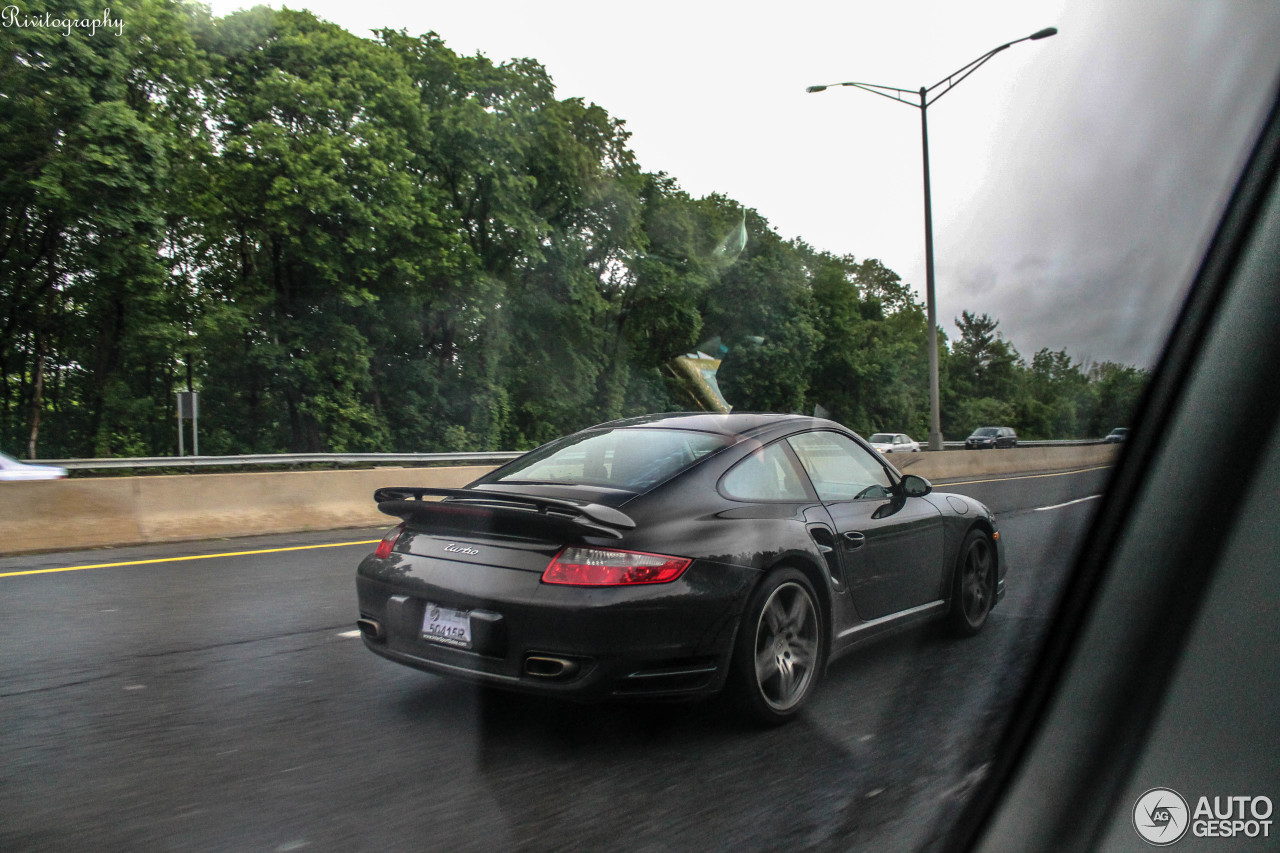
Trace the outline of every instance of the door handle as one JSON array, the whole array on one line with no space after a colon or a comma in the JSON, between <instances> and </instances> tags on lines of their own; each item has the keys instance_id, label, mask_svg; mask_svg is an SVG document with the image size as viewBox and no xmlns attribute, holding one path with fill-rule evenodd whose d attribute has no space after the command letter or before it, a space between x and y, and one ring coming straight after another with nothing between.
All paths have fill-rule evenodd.
<instances>
[{"instance_id":1,"label":"door handle","mask_svg":"<svg viewBox=\"0 0 1280 853\"><path fill-rule=\"evenodd\" d=\"M843 534L843 538L846 548L852 550L861 547L865 544L866 539L863 533L855 531L848 531Z\"/></svg>"}]
</instances>

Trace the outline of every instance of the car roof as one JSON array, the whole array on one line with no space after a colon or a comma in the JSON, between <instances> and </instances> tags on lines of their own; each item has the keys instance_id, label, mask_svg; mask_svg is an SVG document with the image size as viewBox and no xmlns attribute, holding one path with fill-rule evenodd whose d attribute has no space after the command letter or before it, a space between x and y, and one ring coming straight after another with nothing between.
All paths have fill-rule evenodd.
<instances>
[{"instance_id":1,"label":"car roof","mask_svg":"<svg viewBox=\"0 0 1280 853\"><path fill-rule=\"evenodd\" d=\"M795 414L759 413L754 412L715 414L699 412L653 414L617 420L598 425L590 429L648 428L679 429L706 432L733 437L757 436L761 433L782 433L800 429L845 429L831 420Z\"/></svg>"}]
</instances>

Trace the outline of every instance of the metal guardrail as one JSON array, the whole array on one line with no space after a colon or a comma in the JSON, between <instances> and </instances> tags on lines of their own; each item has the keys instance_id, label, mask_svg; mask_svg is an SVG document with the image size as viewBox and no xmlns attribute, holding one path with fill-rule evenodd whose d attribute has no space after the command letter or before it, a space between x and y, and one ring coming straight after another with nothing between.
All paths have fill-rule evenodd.
<instances>
[{"instance_id":1,"label":"metal guardrail","mask_svg":"<svg viewBox=\"0 0 1280 853\"><path fill-rule=\"evenodd\" d=\"M1016 446L1021 447L1081 446L1106 443L1101 439L1065 440L1019 440ZM965 441L943 441L944 449L964 449Z\"/></svg>"},{"instance_id":2,"label":"metal guardrail","mask_svg":"<svg viewBox=\"0 0 1280 853\"><path fill-rule=\"evenodd\" d=\"M411 463L418 464L460 463L467 464L498 464L517 458L522 452L458 452L454 453L363 453L345 454L323 453L279 454L261 454L226 456L202 456L39 460L37 464L55 465L72 470L150 468L227 467L263 465L289 465L330 464L343 465Z\"/></svg>"},{"instance_id":3,"label":"metal guardrail","mask_svg":"<svg viewBox=\"0 0 1280 853\"><path fill-rule=\"evenodd\" d=\"M254 454L230 456L202 456L34 460L38 464L54 465L73 470L214 467L228 467L266 465L283 466L317 464L347 465L394 464L438 465L443 464L501 464L523 455L518 451L418 453L349 453ZM1041 441L1019 441L1018 447L1070 446L1100 444L1102 440L1045 440ZM964 441L948 441L943 443L946 450L964 449Z\"/></svg>"}]
</instances>

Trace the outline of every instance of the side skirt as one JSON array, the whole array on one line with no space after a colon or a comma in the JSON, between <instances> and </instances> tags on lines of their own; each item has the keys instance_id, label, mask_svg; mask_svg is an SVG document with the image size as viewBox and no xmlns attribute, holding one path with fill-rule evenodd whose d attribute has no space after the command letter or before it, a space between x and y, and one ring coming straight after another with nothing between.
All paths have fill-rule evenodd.
<instances>
[{"instance_id":1,"label":"side skirt","mask_svg":"<svg viewBox=\"0 0 1280 853\"><path fill-rule=\"evenodd\" d=\"M864 643L893 634L944 615L948 610L948 601L939 600L858 624L843 631L836 635L829 661L834 661L856 647Z\"/></svg>"}]
</instances>

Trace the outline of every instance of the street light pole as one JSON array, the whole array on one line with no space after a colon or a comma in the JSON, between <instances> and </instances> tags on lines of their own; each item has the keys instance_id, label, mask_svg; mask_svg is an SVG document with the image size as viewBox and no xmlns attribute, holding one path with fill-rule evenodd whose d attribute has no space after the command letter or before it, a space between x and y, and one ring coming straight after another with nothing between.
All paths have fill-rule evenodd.
<instances>
[{"instance_id":1,"label":"street light pole","mask_svg":"<svg viewBox=\"0 0 1280 853\"><path fill-rule=\"evenodd\" d=\"M927 88L919 89L922 137L924 206L925 256L926 264L926 293L929 388L930 422L928 441L929 451L939 451L944 448L940 419L940 382L935 290L935 278L930 176L927 127Z\"/></svg>"},{"instance_id":2,"label":"street light pole","mask_svg":"<svg viewBox=\"0 0 1280 853\"><path fill-rule=\"evenodd\" d=\"M1056 28L1049 27L1023 38L996 47L929 87L922 87L916 92L900 88L857 82L847 82L808 86L806 92L813 93L824 91L834 85L859 88L919 109L921 114L923 166L924 212L926 275L926 300L928 332L930 423L928 446L931 451L943 450L940 416L939 366L935 293L935 278L927 120L927 108L998 53L1023 41L1038 40L1052 36L1058 32ZM908 95L919 95L918 105L907 99Z\"/></svg>"}]
</instances>

